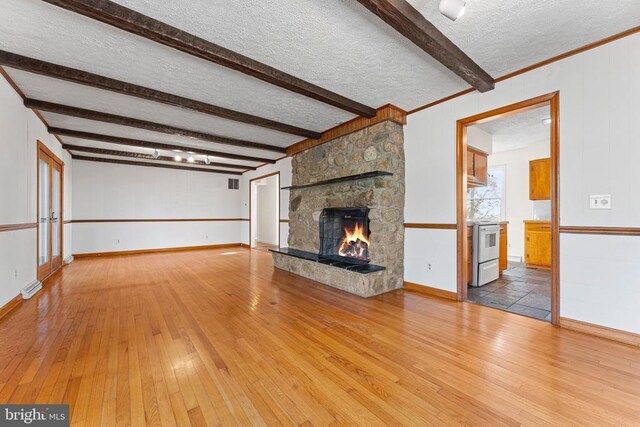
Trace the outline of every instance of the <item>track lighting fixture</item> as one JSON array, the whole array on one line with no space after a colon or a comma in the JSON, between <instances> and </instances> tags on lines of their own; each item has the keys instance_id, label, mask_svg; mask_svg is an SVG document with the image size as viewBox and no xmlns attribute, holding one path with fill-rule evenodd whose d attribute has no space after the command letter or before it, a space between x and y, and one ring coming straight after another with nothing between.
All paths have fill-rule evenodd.
<instances>
[{"instance_id":1,"label":"track lighting fixture","mask_svg":"<svg viewBox=\"0 0 640 427\"><path fill-rule=\"evenodd\" d=\"M195 160L193 156L189 156L187 159L187 162L192 163L194 163Z\"/></svg>"},{"instance_id":2,"label":"track lighting fixture","mask_svg":"<svg viewBox=\"0 0 640 427\"><path fill-rule=\"evenodd\" d=\"M182 161L182 157L180 155L176 155L175 157L174 155L174 160L178 162L181 162Z\"/></svg>"},{"instance_id":3,"label":"track lighting fixture","mask_svg":"<svg viewBox=\"0 0 640 427\"><path fill-rule=\"evenodd\" d=\"M439 9L442 14L451 20L454 21L463 16L465 10L466 4L466 0L441 0L439 5Z\"/></svg>"},{"instance_id":4,"label":"track lighting fixture","mask_svg":"<svg viewBox=\"0 0 640 427\"><path fill-rule=\"evenodd\" d=\"M204 161L206 165L208 165L212 162L211 161L208 156L209 155L205 156L205 160Z\"/></svg>"},{"instance_id":5,"label":"track lighting fixture","mask_svg":"<svg viewBox=\"0 0 640 427\"><path fill-rule=\"evenodd\" d=\"M153 158L156 159L159 157L159 153L157 149L155 149L153 153Z\"/></svg>"}]
</instances>

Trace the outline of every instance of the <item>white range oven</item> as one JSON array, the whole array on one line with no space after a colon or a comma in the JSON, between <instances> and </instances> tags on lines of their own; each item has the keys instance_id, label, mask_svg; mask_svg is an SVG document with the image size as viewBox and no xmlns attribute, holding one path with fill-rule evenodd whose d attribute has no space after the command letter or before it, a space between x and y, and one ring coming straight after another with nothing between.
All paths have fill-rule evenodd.
<instances>
[{"instance_id":1,"label":"white range oven","mask_svg":"<svg viewBox=\"0 0 640 427\"><path fill-rule=\"evenodd\" d=\"M471 285L477 287L482 286L499 278L500 234L500 226L496 223L484 223L480 222L473 225L472 254L472 259L473 277Z\"/></svg>"}]
</instances>

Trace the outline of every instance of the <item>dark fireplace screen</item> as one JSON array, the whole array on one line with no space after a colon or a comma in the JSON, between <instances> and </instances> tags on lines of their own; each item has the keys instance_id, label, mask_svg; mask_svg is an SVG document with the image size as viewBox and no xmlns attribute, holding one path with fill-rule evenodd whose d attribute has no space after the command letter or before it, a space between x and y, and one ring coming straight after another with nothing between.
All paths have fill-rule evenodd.
<instances>
[{"instance_id":1,"label":"dark fireplace screen","mask_svg":"<svg viewBox=\"0 0 640 427\"><path fill-rule=\"evenodd\" d=\"M327 208L322 211L320 218L320 256L323 257L342 261L363 264L370 262L369 246L370 244L369 235L370 237L369 227L368 208Z\"/></svg>"}]
</instances>

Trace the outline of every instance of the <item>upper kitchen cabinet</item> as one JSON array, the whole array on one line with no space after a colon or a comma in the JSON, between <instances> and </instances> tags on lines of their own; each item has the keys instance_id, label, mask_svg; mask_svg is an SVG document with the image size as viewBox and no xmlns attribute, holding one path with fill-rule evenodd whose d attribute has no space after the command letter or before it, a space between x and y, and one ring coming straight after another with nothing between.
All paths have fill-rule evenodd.
<instances>
[{"instance_id":1,"label":"upper kitchen cabinet","mask_svg":"<svg viewBox=\"0 0 640 427\"><path fill-rule=\"evenodd\" d=\"M551 158L545 158L530 161L529 170L529 200L551 200Z\"/></svg>"},{"instance_id":2,"label":"upper kitchen cabinet","mask_svg":"<svg viewBox=\"0 0 640 427\"><path fill-rule=\"evenodd\" d=\"M469 188L482 186L486 186L488 178L487 169L487 160L488 154L472 147L467 147L467 180Z\"/></svg>"}]
</instances>

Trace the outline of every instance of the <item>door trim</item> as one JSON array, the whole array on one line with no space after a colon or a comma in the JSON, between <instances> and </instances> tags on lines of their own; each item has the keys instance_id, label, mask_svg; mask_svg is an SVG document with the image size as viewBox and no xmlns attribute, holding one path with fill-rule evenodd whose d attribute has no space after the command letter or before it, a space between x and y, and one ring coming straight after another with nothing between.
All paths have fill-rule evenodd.
<instances>
[{"instance_id":1,"label":"door trim","mask_svg":"<svg viewBox=\"0 0 640 427\"><path fill-rule=\"evenodd\" d=\"M39 235L40 231L40 171L39 163L41 152L48 157L60 167L60 211L59 216L60 232L59 236L60 257L64 260L64 170L64 162L58 157L41 141L37 139L36 150L36 181L37 185L36 198L36 228L37 232L36 241L36 261L37 277L39 281L43 281L57 271L64 263L62 262L56 269L52 269L46 276L41 276L39 259L40 241ZM51 178L53 175L53 168L49 167L50 178L49 182L52 182ZM51 249L49 249L49 262L52 262ZM48 242L51 248L51 235Z\"/></svg>"},{"instance_id":2,"label":"door trim","mask_svg":"<svg viewBox=\"0 0 640 427\"><path fill-rule=\"evenodd\" d=\"M559 190L558 182L559 168L559 91L554 92L464 118L457 121L456 138L456 175L457 241L457 301L465 301L467 297L467 286L466 282L468 256L465 246L467 239L466 201L467 185L466 169L467 127L477 124L527 111L545 105L549 105L551 121L550 128L551 182L551 238L552 242L551 277L552 296L551 307L551 323L557 326L560 322L559 297Z\"/></svg>"},{"instance_id":3,"label":"door trim","mask_svg":"<svg viewBox=\"0 0 640 427\"><path fill-rule=\"evenodd\" d=\"M251 213L252 211L252 188L253 182L262 179L277 175L278 186L277 190L278 194L278 204L277 208L278 226L278 246L282 245L280 239L281 228L280 211L281 193L281 189L278 187L281 185L280 176L280 171L276 171L265 175L250 179L248 188L249 194L249 209L248 213L249 219L249 233L248 240L249 248L253 250L254 246L252 240L252 224L253 222Z\"/></svg>"}]
</instances>

